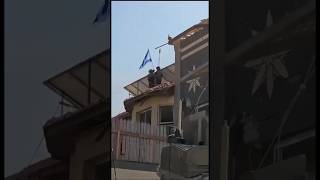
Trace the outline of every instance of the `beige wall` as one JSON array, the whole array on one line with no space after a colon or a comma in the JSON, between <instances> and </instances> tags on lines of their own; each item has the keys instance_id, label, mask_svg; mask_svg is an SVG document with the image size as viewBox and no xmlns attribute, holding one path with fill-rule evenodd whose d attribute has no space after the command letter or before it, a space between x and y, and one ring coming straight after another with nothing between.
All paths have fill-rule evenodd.
<instances>
[{"instance_id":1,"label":"beige wall","mask_svg":"<svg viewBox=\"0 0 320 180\"><path fill-rule=\"evenodd\" d=\"M110 151L110 138L107 138L107 132L97 143L96 138L102 130L102 126L99 127L91 128L77 137L74 151L70 157L70 169L69 174L70 180L94 180L94 167L97 162L107 161L107 155Z\"/></svg>"},{"instance_id":2,"label":"beige wall","mask_svg":"<svg viewBox=\"0 0 320 180\"><path fill-rule=\"evenodd\" d=\"M132 112L131 116L133 121L135 122L137 117L137 113L139 112L147 109L150 108L152 109L152 115L151 125L157 125L159 122L159 108L160 106L173 105L174 103L174 97L172 96L156 96L146 99L145 101L139 102L134 106Z\"/></svg>"}]
</instances>

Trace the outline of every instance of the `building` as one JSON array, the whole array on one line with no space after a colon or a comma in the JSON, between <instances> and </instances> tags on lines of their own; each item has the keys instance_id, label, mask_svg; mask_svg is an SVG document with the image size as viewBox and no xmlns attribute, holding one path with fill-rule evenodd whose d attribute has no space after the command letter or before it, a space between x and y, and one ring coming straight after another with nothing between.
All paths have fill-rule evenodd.
<instances>
[{"instance_id":1,"label":"building","mask_svg":"<svg viewBox=\"0 0 320 180\"><path fill-rule=\"evenodd\" d=\"M213 99L215 106L210 108L213 113L213 120L210 124L210 130L214 132L210 138L210 147L214 147L209 161L214 165L209 167L214 179L248 180L277 179L315 179L315 136L316 108L315 48L315 1L311 0L301 1L251 1L247 0L241 1L228 0L228 2L217 0L211 10L213 13L211 17L215 17L215 23L210 29L214 36L214 41L210 42L210 50L213 60L211 64L210 73L213 83ZM230 127L229 142L224 140L221 129L226 120ZM227 159L229 159L228 163L220 163Z\"/></svg>"},{"instance_id":2,"label":"building","mask_svg":"<svg viewBox=\"0 0 320 180\"><path fill-rule=\"evenodd\" d=\"M102 179L110 176L110 172L104 170L110 166L110 139L107 135L110 130L111 125L109 120L110 114L110 49L99 54L45 81L44 84L63 98L62 107L73 107L72 111L66 112L61 116L50 119L43 127L47 144L47 148L52 158L60 160L67 161L69 166L69 180L75 179L79 180L94 177L97 179Z\"/></svg>"},{"instance_id":3,"label":"building","mask_svg":"<svg viewBox=\"0 0 320 180\"><path fill-rule=\"evenodd\" d=\"M158 179L157 173L157 167L160 162L161 147L168 145L166 139L168 130L167 128L173 124L174 86L174 77L175 73L174 64L173 64L161 69L163 76L162 84L161 84L149 89L147 76L144 77L124 87L130 94L130 98L124 100L124 106L126 111L112 118L112 134L111 139L113 152L111 157L115 160L113 168L116 167L115 171L118 179L130 179L134 178L153 179ZM126 174L135 174L135 176L126 176Z\"/></svg>"},{"instance_id":4,"label":"building","mask_svg":"<svg viewBox=\"0 0 320 180\"><path fill-rule=\"evenodd\" d=\"M199 144L199 143L207 145L209 144L209 130L208 126L209 122L209 51L209 26L208 19L204 19L199 23L189 28L180 34L173 38L169 38L169 44L174 46L175 54L176 79L175 94L175 104L174 108L176 124L182 132L187 144ZM181 106L181 112L179 112L179 106Z\"/></svg>"},{"instance_id":5,"label":"building","mask_svg":"<svg viewBox=\"0 0 320 180\"><path fill-rule=\"evenodd\" d=\"M59 116L53 117L47 121L43 127L48 152L50 153L51 157L42 161L35 163L16 174L7 179L30 180L37 179L41 180L66 179L72 180L91 179L93 178L97 180L109 178L112 174L106 169L110 169L110 136L108 136L111 128L110 113L110 50L106 50L45 81L44 84L56 93L61 97L61 112Z\"/></svg>"},{"instance_id":6,"label":"building","mask_svg":"<svg viewBox=\"0 0 320 180\"><path fill-rule=\"evenodd\" d=\"M152 165L156 167L160 162L162 148L168 145L167 140L171 127L177 127L181 130L187 144L191 145L195 144L208 145L209 140L208 117L208 108L209 104L208 95L209 90L208 77L209 52L208 51L208 20L206 19L188 29L175 37L169 39L169 44L174 45L176 57L175 58L175 63L166 67L161 70L163 75L163 83L153 88L148 88L148 75L126 86L125 89L129 92L131 97L124 101L124 105L126 112L120 114L112 119L112 147L114 152L112 155L116 161L114 166L119 170L132 168L133 163L135 168L145 172L147 168L137 168L141 166ZM138 177L145 177L142 172ZM149 168L155 172L156 168ZM121 163L122 167L116 165ZM179 123L178 119L182 119Z\"/></svg>"},{"instance_id":7,"label":"building","mask_svg":"<svg viewBox=\"0 0 320 180\"><path fill-rule=\"evenodd\" d=\"M148 88L147 76L144 77L124 87L133 97L129 98L124 101L124 106L126 110L130 115L133 122L142 121L146 122L152 125L156 125L173 122L173 117L174 91L175 83L174 85L175 69L174 63L162 69L163 79L162 84L157 86L153 88ZM146 114L146 119L141 119L143 113ZM169 114L163 114L167 112Z\"/></svg>"},{"instance_id":8,"label":"building","mask_svg":"<svg viewBox=\"0 0 320 180\"><path fill-rule=\"evenodd\" d=\"M68 179L69 167L67 162L58 160L55 160L51 158L47 158L47 159L42 160L27 167L18 173L11 176L4 178L7 180L52 180L57 179L66 180Z\"/></svg>"}]
</instances>

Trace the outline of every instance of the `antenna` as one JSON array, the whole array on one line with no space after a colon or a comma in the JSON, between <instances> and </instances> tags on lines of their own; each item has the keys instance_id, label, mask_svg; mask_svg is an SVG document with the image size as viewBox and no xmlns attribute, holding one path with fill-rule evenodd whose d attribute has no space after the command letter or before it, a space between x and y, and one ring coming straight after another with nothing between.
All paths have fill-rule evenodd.
<instances>
[{"instance_id":1,"label":"antenna","mask_svg":"<svg viewBox=\"0 0 320 180\"><path fill-rule=\"evenodd\" d=\"M159 48L159 56L158 65L160 68L160 60L161 48Z\"/></svg>"},{"instance_id":2,"label":"antenna","mask_svg":"<svg viewBox=\"0 0 320 180\"><path fill-rule=\"evenodd\" d=\"M155 48L156 49L154 50L159 49L159 56L158 65L160 68L160 61L161 47L162 47L168 44L169 43L164 43L166 44L163 44Z\"/></svg>"}]
</instances>

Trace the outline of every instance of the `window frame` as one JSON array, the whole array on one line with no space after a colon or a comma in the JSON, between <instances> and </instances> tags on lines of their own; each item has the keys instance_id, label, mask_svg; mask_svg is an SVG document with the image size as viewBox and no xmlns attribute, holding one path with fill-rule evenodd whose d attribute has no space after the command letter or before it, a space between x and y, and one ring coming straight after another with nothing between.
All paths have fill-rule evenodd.
<instances>
[{"instance_id":1,"label":"window frame","mask_svg":"<svg viewBox=\"0 0 320 180\"><path fill-rule=\"evenodd\" d=\"M152 107L147 107L149 108L146 108L140 111L136 112L136 121L137 121L141 124L142 123L140 118L141 114L145 113L143 114L145 114L149 111L150 111L150 115L151 113L150 118L150 123L146 123L146 118L145 118L143 123L148 124L150 124L151 126L152 122Z\"/></svg>"},{"instance_id":2,"label":"window frame","mask_svg":"<svg viewBox=\"0 0 320 180\"><path fill-rule=\"evenodd\" d=\"M173 110L174 112L173 105L159 105L158 108L159 115L158 116L159 121L159 125L170 125L174 124L173 115ZM171 121L165 122L161 122L161 116L162 112L161 114L161 108L163 108L164 107L171 107L172 113L172 121L170 122Z\"/></svg>"}]
</instances>

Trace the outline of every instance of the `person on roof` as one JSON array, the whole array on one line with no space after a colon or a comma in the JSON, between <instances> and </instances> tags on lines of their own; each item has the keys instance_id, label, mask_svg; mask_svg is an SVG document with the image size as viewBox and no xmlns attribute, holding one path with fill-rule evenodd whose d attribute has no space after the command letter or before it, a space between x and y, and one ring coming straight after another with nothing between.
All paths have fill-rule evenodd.
<instances>
[{"instance_id":1,"label":"person on roof","mask_svg":"<svg viewBox=\"0 0 320 180\"><path fill-rule=\"evenodd\" d=\"M157 71L155 73L155 77L156 85L158 85L162 83L162 79L163 75L161 71L161 68L158 66L156 67Z\"/></svg>"},{"instance_id":2,"label":"person on roof","mask_svg":"<svg viewBox=\"0 0 320 180\"><path fill-rule=\"evenodd\" d=\"M148 78L147 76L148 80L149 88L151 88L155 86L155 76L154 71L155 70L151 69L149 71Z\"/></svg>"}]
</instances>

